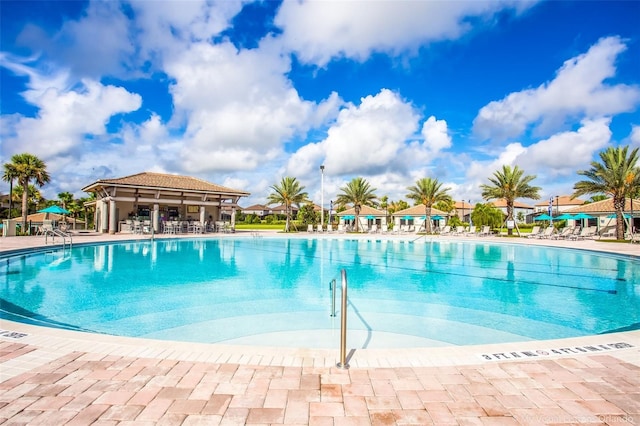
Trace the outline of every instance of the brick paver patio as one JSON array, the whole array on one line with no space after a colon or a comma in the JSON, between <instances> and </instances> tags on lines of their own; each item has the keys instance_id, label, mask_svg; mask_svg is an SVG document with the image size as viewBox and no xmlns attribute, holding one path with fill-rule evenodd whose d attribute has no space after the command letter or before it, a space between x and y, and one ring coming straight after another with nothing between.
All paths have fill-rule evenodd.
<instances>
[{"instance_id":1,"label":"brick paver patio","mask_svg":"<svg viewBox=\"0 0 640 426\"><path fill-rule=\"evenodd\" d=\"M611 355L594 355L537 361L442 367L359 368L262 366L181 361L153 358L104 356L83 352L74 352L0 383L0 421L4 424L52 425L57 424L80 425L240 425L244 424L331 425L499 425L596 424L600 425L637 424L640 419L640 366L623 361ZM37 349L32 346L2 341L0 348L2 362Z\"/></svg>"}]
</instances>

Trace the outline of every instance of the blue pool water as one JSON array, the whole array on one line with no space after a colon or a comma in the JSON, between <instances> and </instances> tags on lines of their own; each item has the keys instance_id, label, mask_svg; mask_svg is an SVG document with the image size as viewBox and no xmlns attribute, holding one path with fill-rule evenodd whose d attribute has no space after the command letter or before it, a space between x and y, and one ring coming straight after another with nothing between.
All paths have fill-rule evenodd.
<instances>
[{"instance_id":1,"label":"blue pool water","mask_svg":"<svg viewBox=\"0 0 640 426\"><path fill-rule=\"evenodd\" d=\"M353 347L396 347L464 345L572 337L640 328L640 270L638 260L584 251L475 241L421 241L282 238L226 238L218 239L178 239L77 246L70 250L51 250L2 258L0 265L2 318L31 323L117 335L184 341L283 346L336 347L339 338L340 312L332 318L330 283L335 277L338 285L337 310L340 306L340 269L348 271L348 346Z\"/></svg>"}]
</instances>

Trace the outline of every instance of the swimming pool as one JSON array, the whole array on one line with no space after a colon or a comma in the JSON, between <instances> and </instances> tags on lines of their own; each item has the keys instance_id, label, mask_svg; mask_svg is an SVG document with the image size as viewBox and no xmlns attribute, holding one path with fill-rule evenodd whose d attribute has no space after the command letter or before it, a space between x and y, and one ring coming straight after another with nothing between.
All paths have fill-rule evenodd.
<instances>
[{"instance_id":1,"label":"swimming pool","mask_svg":"<svg viewBox=\"0 0 640 426\"><path fill-rule=\"evenodd\" d=\"M359 348L465 345L571 337L640 328L640 270L636 259L583 251L476 241L432 240L412 242L392 239L291 238L214 238L210 239L178 239L77 246L70 250L48 250L2 258L4 283L0 292L3 318L43 325L118 335L171 340L297 347L336 347L339 336L339 315L331 317L330 281L336 278L340 287L340 269L348 271L348 347Z\"/></svg>"}]
</instances>

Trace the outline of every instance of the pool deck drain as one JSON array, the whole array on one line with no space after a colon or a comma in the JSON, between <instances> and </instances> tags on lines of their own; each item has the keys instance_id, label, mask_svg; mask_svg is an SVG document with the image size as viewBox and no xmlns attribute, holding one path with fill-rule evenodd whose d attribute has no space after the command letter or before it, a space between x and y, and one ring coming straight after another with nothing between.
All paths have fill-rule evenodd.
<instances>
[{"instance_id":1,"label":"pool deck drain","mask_svg":"<svg viewBox=\"0 0 640 426\"><path fill-rule=\"evenodd\" d=\"M172 342L118 337L44 328L0 320L0 423L13 424L143 425L172 424L308 424L313 425L468 424L472 425L501 424L640 424L640 330L568 339L474 346L354 350L347 370L335 368L339 349L272 348L268 347ZM640 246L588 241L567 243L570 247L640 255ZM0 251L41 246L44 239L36 237L0 238ZM80 235L75 241L98 242L129 239L133 236ZM413 238L400 235L387 238ZM297 237L310 238L301 232Z\"/></svg>"}]
</instances>

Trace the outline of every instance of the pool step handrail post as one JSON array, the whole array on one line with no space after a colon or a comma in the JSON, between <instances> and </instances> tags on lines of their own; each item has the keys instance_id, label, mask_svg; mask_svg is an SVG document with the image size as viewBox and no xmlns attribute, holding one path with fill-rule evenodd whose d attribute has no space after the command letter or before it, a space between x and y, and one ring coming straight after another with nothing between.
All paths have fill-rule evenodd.
<instances>
[{"instance_id":1,"label":"pool step handrail post","mask_svg":"<svg viewBox=\"0 0 640 426\"><path fill-rule=\"evenodd\" d=\"M345 369L349 368L346 357L347 357L346 350L347 318L347 281L346 270L342 268L341 273L342 288L341 303L341 324L340 347L340 361L337 365L338 368Z\"/></svg>"},{"instance_id":2,"label":"pool step handrail post","mask_svg":"<svg viewBox=\"0 0 640 426\"><path fill-rule=\"evenodd\" d=\"M332 302L330 316L335 318L336 314L336 280L334 277L330 283L330 289Z\"/></svg>"}]
</instances>

